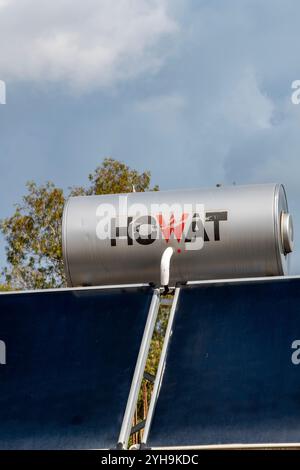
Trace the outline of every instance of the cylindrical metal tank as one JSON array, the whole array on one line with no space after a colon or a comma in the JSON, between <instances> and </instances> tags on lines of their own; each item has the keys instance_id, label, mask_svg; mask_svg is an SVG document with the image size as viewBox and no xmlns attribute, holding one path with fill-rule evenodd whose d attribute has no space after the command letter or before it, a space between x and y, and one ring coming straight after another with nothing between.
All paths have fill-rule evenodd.
<instances>
[{"instance_id":1,"label":"cylindrical metal tank","mask_svg":"<svg viewBox=\"0 0 300 470\"><path fill-rule=\"evenodd\" d=\"M174 250L170 268L170 285L195 280L283 275L288 273L289 257L293 249L293 232L292 219L289 213L284 187L279 184L261 184L263 185L227 186L204 189L164 191L114 195L70 197L65 206L62 227L64 260L68 286L91 285L104 285L138 283L152 283L159 286L160 280L160 261L163 253L167 247L172 246Z\"/></svg>"}]
</instances>

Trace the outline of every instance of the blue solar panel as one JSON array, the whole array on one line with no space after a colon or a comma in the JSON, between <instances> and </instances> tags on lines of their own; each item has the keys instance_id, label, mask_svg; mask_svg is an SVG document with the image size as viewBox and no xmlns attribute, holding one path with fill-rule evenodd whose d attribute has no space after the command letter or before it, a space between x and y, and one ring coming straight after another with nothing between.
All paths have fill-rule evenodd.
<instances>
[{"instance_id":1,"label":"blue solar panel","mask_svg":"<svg viewBox=\"0 0 300 470\"><path fill-rule=\"evenodd\" d=\"M108 448L116 445L127 400L152 296L152 288L97 290L73 290L10 294L0 295L0 362L7 362L0 365L0 449L43 449Z\"/></svg>"},{"instance_id":2,"label":"blue solar panel","mask_svg":"<svg viewBox=\"0 0 300 470\"><path fill-rule=\"evenodd\" d=\"M253 443L300 443L300 279L291 279L279 280L187 286L181 289L166 361L166 367L148 441L148 446L172 446Z\"/></svg>"}]
</instances>

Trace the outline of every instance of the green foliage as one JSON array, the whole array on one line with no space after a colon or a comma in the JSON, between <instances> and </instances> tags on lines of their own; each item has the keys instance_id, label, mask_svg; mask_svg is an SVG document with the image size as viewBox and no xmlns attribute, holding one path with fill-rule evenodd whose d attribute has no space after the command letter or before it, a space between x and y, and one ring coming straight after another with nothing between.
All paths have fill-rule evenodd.
<instances>
[{"instance_id":1,"label":"green foliage","mask_svg":"<svg viewBox=\"0 0 300 470\"><path fill-rule=\"evenodd\" d=\"M17 289L32 289L58 287L64 285L61 239L61 221L65 199L62 190L49 181L41 187L30 181L27 185L27 193L20 204L16 204L14 215L1 221L1 229L7 242L6 252L8 265L4 270L6 281L9 285Z\"/></svg>"},{"instance_id":2,"label":"green foliage","mask_svg":"<svg viewBox=\"0 0 300 470\"><path fill-rule=\"evenodd\" d=\"M5 284L0 284L0 292L2 292L11 291L12 289L9 285Z\"/></svg>"},{"instance_id":3,"label":"green foliage","mask_svg":"<svg viewBox=\"0 0 300 470\"><path fill-rule=\"evenodd\" d=\"M151 373L149 374L155 375L157 370L158 364L157 350L161 350L162 346L168 319L170 311L170 307L165 305L161 305L159 311L156 325L155 329L151 343L146 368L146 372Z\"/></svg>"},{"instance_id":4,"label":"green foliage","mask_svg":"<svg viewBox=\"0 0 300 470\"><path fill-rule=\"evenodd\" d=\"M150 190L150 185L151 175L149 171L144 172L140 174L135 170L131 170L128 166L121 162L109 158L104 160L102 166L98 167L93 173L89 175L90 185L88 192L90 194L107 194L128 193L133 191L133 187L138 192L142 192ZM158 190L157 185L152 190Z\"/></svg>"},{"instance_id":5,"label":"green foliage","mask_svg":"<svg viewBox=\"0 0 300 470\"><path fill-rule=\"evenodd\" d=\"M0 229L6 241L7 266L3 269L3 274L8 285L16 289L38 289L60 287L65 286L65 279L62 256L62 248L61 223L65 198L63 191L50 182L40 186L30 181L27 185L27 192L20 203L15 205L15 212L9 217L0 221ZM103 162L89 177L89 185L85 187L75 187L70 189L69 196L132 192L134 185L136 191L143 191L150 190L150 172L139 173L123 163L106 157ZM158 190L157 185L151 190Z\"/></svg>"},{"instance_id":6,"label":"green foliage","mask_svg":"<svg viewBox=\"0 0 300 470\"><path fill-rule=\"evenodd\" d=\"M81 187L76 187L72 189L72 195L97 195L112 194L129 193L133 191L133 187L136 192L155 191L159 189L157 185L150 189L150 186L151 175L149 171L138 173L138 171L130 169L125 163L109 158L105 158L101 166L97 167L94 172L89 175L89 185L87 188Z\"/></svg>"}]
</instances>

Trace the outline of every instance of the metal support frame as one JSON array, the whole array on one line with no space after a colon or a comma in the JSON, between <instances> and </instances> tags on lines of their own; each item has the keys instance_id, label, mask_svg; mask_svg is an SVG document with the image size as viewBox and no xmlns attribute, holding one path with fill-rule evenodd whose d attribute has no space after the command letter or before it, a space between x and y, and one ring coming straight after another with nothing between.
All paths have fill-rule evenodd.
<instances>
[{"instance_id":1,"label":"metal support frame","mask_svg":"<svg viewBox=\"0 0 300 470\"><path fill-rule=\"evenodd\" d=\"M153 295L142 340L133 377L129 394L121 428L118 440L117 449L127 449L128 441L130 436L133 418L138 398L140 388L148 355L150 345L159 308L160 298L160 293L159 289L154 289Z\"/></svg>"},{"instance_id":2,"label":"metal support frame","mask_svg":"<svg viewBox=\"0 0 300 470\"><path fill-rule=\"evenodd\" d=\"M144 430L145 422L147 420L143 420L141 421L134 426L133 426L131 430L130 435L132 435L142 430L143 428Z\"/></svg>"},{"instance_id":3,"label":"metal support frame","mask_svg":"<svg viewBox=\"0 0 300 470\"><path fill-rule=\"evenodd\" d=\"M144 372L143 378L149 382L152 383L154 383L155 379L155 375L153 375L147 372Z\"/></svg>"},{"instance_id":4,"label":"metal support frame","mask_svg":"<svg viewBox=\"0 0 300 470\"><path fill-rule=\"evenodd\" d=\"M145 426L141 445L142 447L146 445L156 405L165 368L166 357L170 339L172 334L173 326L177 304L180 292L180 288L178 286L175 290L174 297L171 309L167 327L162 350L157 371L152 394L149 408Z\"/></svg>"}]
</instances>

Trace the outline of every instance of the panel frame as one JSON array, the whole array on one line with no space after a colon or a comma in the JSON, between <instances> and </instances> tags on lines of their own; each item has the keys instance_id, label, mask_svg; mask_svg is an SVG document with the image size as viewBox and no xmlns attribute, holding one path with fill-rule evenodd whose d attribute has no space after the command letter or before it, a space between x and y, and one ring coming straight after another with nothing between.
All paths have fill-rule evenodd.
<instances>
[{"instance_id":1,"label":"panel frame","mask_svg":"<svg viewBox=\"0 0 300 470\"><path fill-rule=\"evenodd\" d=\"M283 275L279 276L272 276L250 277L231 278L221 279L199 280L189 281L185 284L188 286L206 285L223 284L232 284L258 282L256 281L270 282L278 280L300 279L300 275Z\"/></svg>"},{"instance_id":2,"label":"panel frame","mask_svg":"<svg viewBox=\"0 0 300 470\"><path fill-rule=\"evenodd\" d=\"M75 292L99 290L121 289L125 289L145 287L152 287L148 284L142 283L136 284L127 284L100 286L96 286L64 287L60 288L38 289L20 290L16 290L6 291L0 292L0 296L22 294L34 294L52 292Z\"/></svg>"},{"instance_id":3,"label":"panel frame","mask_svg":"<svg viewBox=\"0 0 300 470\"><path fill-rule=\"evenodd\" d=\"M206 445L184 446L178 446L156 447L151 447L151 450L166 451L187 451L194 450L198 451L207 450L300 450L300 443L267 443L265 444L216 444Z\"/></svg>"}]
</instances>

